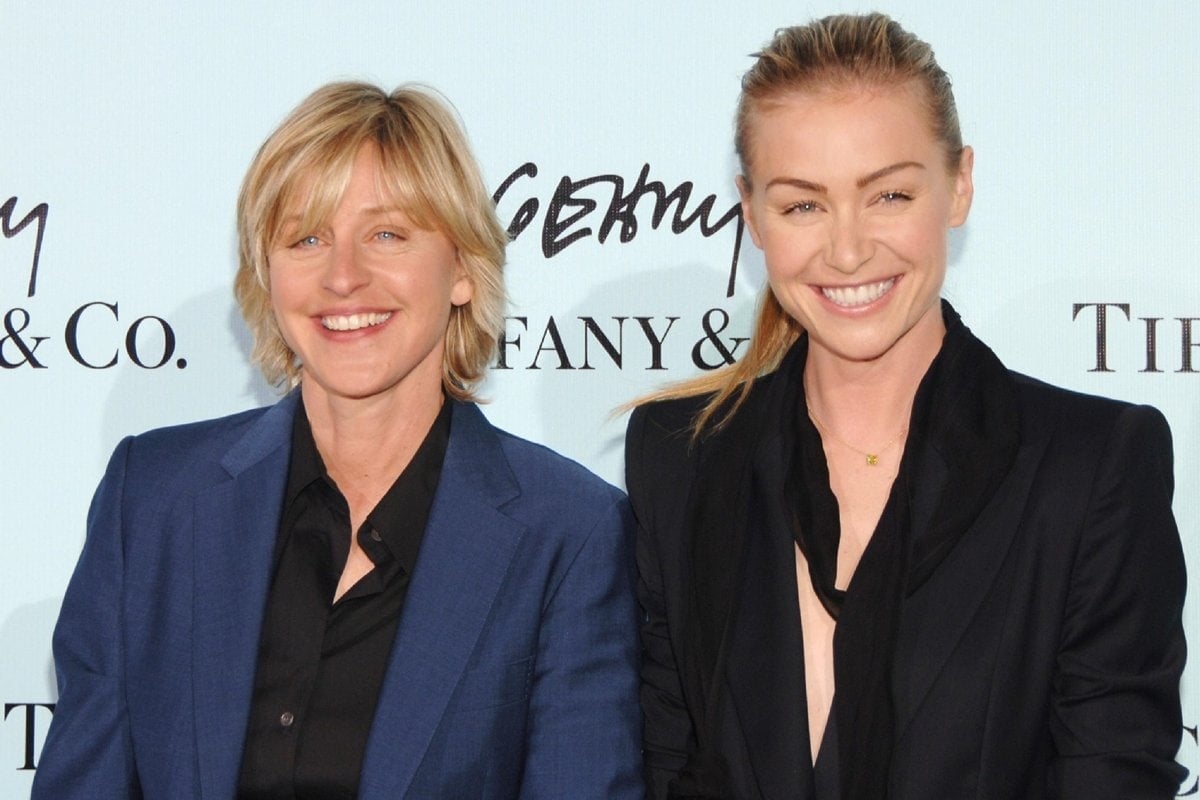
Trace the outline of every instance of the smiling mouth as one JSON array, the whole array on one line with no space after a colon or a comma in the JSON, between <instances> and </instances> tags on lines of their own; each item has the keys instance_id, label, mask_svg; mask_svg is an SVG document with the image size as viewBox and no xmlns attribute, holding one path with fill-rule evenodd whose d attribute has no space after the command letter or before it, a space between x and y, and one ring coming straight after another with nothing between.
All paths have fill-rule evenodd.
<instances>
[{"instance_id":1,"label":"smiling mouth","mask_svg":"<svg viewBox=\"0 0 1200 800\"><path fill-rule=\"evenodd\" d=\"M379 325L387 321L392 315L392 311L382 313L361 313L346 315L325 316L320 318L321 325L328 330L335 331L354 331Z\"/></svg>"},{"instance_id":2,"label":"smiling mouth","mask_svg":"<svg viewBox=\"0 0 1200 800\"><path fill-rule=\"evenodd\" d=\"M867 305L877 300L889 291L895 284L897 278L893 277L879 282L856 286L834 287L821 287L822 295L840 308L852 308Z\"/></svg>"}]
</instances>

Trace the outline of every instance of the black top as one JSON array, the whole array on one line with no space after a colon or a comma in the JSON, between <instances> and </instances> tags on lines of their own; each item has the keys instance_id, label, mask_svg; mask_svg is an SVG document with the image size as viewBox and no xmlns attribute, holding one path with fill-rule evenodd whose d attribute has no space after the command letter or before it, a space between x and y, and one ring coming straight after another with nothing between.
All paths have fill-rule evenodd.
<instances>
[{"instance_id":1,"label":"black top","mask_svg":"<svg viewBox=\"0 0 1200 800\"><path fill-rule=\"evenodd\" d=\"M1186 651L1181 617L1186 579L1176 526L1171 515L1171 447L1168 426L1155 410L1072 393L1005 371L988 378L978 370L997 358L975 339L971 351L937 379L924 438L911 438L909 559L888 688L892 718L885 795L891 800L939 798L1172 797L1187 771L1174 763L1181 723L1178 688ZM694 797L814 798L822 788L810 762L793 537L757 488L785 456L775 399L786 376L777 371L754 382L742 407L724 427L692 441L689 426L708 396L674 399L645 405L632 412L626 448L626 480L638 527L642 649L643 752L651 798L666 798L684 782ZM963 518L978 507L969 484L985 476L980 467L1015 427L1020 443L1015 460L974 522ZM835 761L858 768L863 762L840 742L867 727L834 712L825 740L839 740ZM842 637L855 628L839 621L835 639ZM862 700L851 691L840 702Z\"/></svg>"},{"instance_id":2,"label":"black top","mask_svg":"<svg viewBox=\"0 0 1200 800\"><path fill-rule=\"evenodd\" d=\"M292 454L275 552L275 571L266 605L238 793L240 800L329 800L356 797L368 737L395 634L442 466L449 434L451 404L446 403L408 466L372 511L355 535L375 567L334 603L332 599L349 553L349 509L344 497L325 469L302 404L297 409L292 437Z\"/></svg>"}]
</instances>

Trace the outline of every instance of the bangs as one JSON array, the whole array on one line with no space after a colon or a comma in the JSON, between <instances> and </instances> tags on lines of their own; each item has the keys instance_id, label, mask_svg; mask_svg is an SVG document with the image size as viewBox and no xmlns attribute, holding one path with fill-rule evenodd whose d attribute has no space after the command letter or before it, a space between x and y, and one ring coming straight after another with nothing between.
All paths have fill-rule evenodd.
<instances>
[{"instance_id":1,"label":"bangs","mask_svg":"<svg viewBox=\"0 0 1200 800\"><path fill-rule=\"evenodd\" d=\"M384 146L376 136L367 135L313 143L294 154L277 172L282 177L267 219L266 240L268 250L276 247L292 223L301 231L318 230L326 226L338 207L349 183L355 159L363 146L370 143L379 149L380 168L375 178L381 203L396 208L418 227L430 230L439 229L438 216L427 194L414 178L414 165L407 152L401 148Z\"/></svg>"}]
</instances>

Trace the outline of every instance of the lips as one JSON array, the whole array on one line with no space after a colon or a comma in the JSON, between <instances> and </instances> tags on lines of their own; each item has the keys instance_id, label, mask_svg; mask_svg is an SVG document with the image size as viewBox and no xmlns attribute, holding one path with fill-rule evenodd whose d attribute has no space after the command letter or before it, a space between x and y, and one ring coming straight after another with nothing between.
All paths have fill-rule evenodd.
<instances>
[{"instance_id":1,"label":"lips","mask_svg":"<svg viewBox=\"0 0 1200 800\"><path fill-rule=\"evenodd\" d=\"M379 325L385 322L392 316L392 312L370 312L345 315L336 315L322 316L319 321L323 327L328 330L341 332L358 330Z\"/></svg>"},{"instance_id":2,"label":"lips","mask_svg":"<svg viewBox=\"0 0 1200 800\"><path fill-rule=\"evenodd\" d=\"M852 286L830 287L821 287L821 292L825 298L841 308L854 308L864 306L874 302L891 290L897 279L893 277L878 282Z\"/></svg>"}]
</instances>

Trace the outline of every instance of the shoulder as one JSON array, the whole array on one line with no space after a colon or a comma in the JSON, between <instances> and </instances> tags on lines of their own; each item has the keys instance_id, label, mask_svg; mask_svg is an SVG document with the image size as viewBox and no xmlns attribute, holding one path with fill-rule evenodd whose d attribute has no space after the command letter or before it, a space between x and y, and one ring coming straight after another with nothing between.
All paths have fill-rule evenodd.
<instances>
[{"instance_id":1,"label":"shoulder","mask_svg":"<svg viewBox=\"0 0 1200 800\"><path fill-rule=\"evenodd\" d=\"M1105 509L1104 514L1117 514L1116 509L1142 509L1139 514L1169 513L1175 484L1172 435L1166 419L1156 408L1069 390L1015 373L1013 377L1021 419L1021 439L1032 481L1031 489L1053 518L1075 517L1081 526L1088 527L1089 509ZM1174 527L1163 523L1163 531Z\"/></svg>"},{"instance_id":2,"label":"shoulder","mask_svg":"<svg viewBox=\"0 0 1200 800\"><path fill-rule=\"evenodd\" d=\"M707 394L650 402L635 408L631 415L626 436L627 469L631 459L648 461L662 466L697 461L701 453L714 449L727 442L748 442L753 439L762 415L762 404L775 377L773 373L756 379L744 401L726 422L718 428L705 430L698 436L693 436L693 424L713 395Z\"/></svg>"},{"instance_id":3,"label":"shoulder","mask_svg":"<svg viewBox=\"0 0 1200 800\"><path fill-rule=\"evenodd\" d=\"M608 505L625 497L622 492L596 475L583 465L543 445L523 438L498 428L493 429L522 489L534 489L542 494L603 505Z\"/></svg>"},{"instance_id":4,"label":"shoulder","mask_svg":"<svg viewBox=\"0 0 1200 800\"><path fill-rule=\"evenodd\" d=\"M183 491L187 487L197 487L229 477L229 458L244 449L249 453L264 454L281 446L288 446L296 399L290 395L273 406L245 411L223 417L155 429L125 439L117 448L109 465L108 476L119 468L127 485L159 493Z\"/></svg>"},{"instance_id":5,"label":"shoulder","mask_svg":"<svg viewBox=\"0 0 1200 800\"><path fill-rule=\"evenodd\" d=\"M585 514L605 511L625 504L624 493L609 484L581 464L543 445L531 441L494 426L474 404L460 403L456 405L450 438L459 445L454 463L480 476L498 497L514 489L516 494L506 507L510 514L541 516L547 512L580 521ZM475 462L468 465L463 456Z\"/></svg>"},{"instance_id":6,"label":"shoulder","mask_svg":"<svg viewBox=\"0 0 1200 800\"><path fill-rule=\"evenodd\" d=\"M721 427L693 436L693 423L697 415L711 399L711 394L651 402L636 408L631 416L626 436L625 479L631 502L642 529L655 529L682 520L696 486L714 481L722 482L759 441L764 405L775 376L767 375L754 381L745 400Z\"/></svg>"},{"instance_id":7,"label":"shoulder","mask_svg":"<svg viewBox=\"0 0 1200 800\"><path fill-rule=\"evenodd\" d=\"M248 431L271 407L248 410L222 417L153 429L131 437L131 443L142 457L151 459L178 458L181 453L219 451L225 449Z\"/></svg>"},{"instance_id":8,"label":"shoulder","mask_svg":"<svg viewBox=\"0 0 1200 800\"><path fill-rule=\"evenodd\" d=\"M1010 372L1023 422L1023 428L1027 436L1074 440L1078 446L1085 446L1089 443L1108 441L1132 430L1143 431L1155 438L1165 437L1169 442L1170 432L1166 419L1156 408L1058 387L1020 373Z\"/></svg>"}]
</instances>

